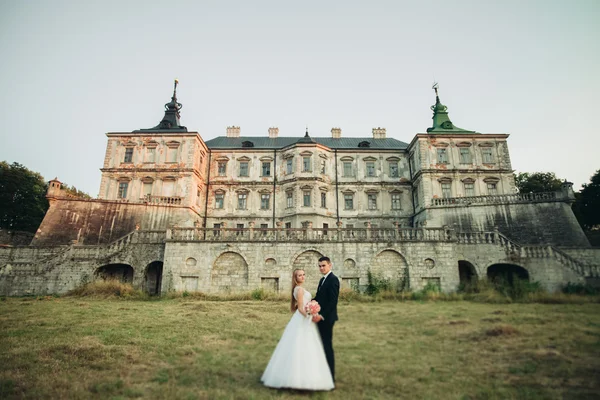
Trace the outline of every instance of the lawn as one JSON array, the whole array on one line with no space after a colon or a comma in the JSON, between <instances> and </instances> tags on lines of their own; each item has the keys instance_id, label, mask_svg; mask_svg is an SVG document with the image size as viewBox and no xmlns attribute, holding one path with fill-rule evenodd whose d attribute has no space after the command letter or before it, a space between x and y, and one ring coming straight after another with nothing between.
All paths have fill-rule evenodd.
<instances>
[{"instance_id":1,"label":"lawn","mask_svg":"<svg viewBox=\"0 0 600 400\"><path fill-rule=\"evenodd\" d=\"M259 378L290 316L287 301L210 301L182 298L149 301L46 297L42 298L11 298L0 300L0 398L65 398L224 399L305 398L330 399L381 398L431 399L581 399L600 398L600 304L487 304L464 302L345 302L339 305L340 320L333 331L337 365L337 389L329 393L310 393L268 389L260 385Z\"/></svg>"}]
</instances>

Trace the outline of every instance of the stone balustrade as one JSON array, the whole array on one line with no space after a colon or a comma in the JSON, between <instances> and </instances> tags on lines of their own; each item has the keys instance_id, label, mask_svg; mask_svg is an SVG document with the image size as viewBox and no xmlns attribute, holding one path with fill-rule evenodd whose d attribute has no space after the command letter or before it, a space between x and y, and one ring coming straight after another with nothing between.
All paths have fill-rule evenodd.
<instances>
[{"instance_id":1,"label":"stone balustrade","mask_svg":"<svg viewBox=\"0 0 600 400\"><path fill-rule=\"evenodd\" d=\"M596 265L591 265L580 262L562 251L550 245L541 246L521 245L516 243L497 231L490 232L458 232L456 236L459 244L496 244L506 249L506 253L522 258L554 258L565 266L584 276L593 277L600 277L600 266Z\"/></svg>"},{"instance_id":2,"label":"stone balustrade","mask_svg":"<svg viewBox=\"0 0 600 400\"><path fill-rule=\"evenodd\" d=\"M494 204L527 203L540 202L559 201L568 200L567 196L561 192L546 192L542 193L522 193L510 194L490 195L463 197L441 198L433 198L431 201L431 206L446 206L455 205L460 206L471 205Z\"/></svg>"},{"instance_id":3,"label":"stone balustrade","mask_svg":"<svg viewBox=\"0 0 600 400\"><path fill-rule=\"evenodd\" d=\"M144 201L149 202L147 203L166 205L181 205L183 200L183 197L175 196L153 196L149 195L144 198Z\"/></svg>"},{"instance_id":4,"label":"stone balustrade","mask_svg":"<svg viewBox=\"0 0 600 400\"><path fill-rule=\"evenodd\" d=\"M167 231L167 240L176 241L207 241L230 242L240 241L267 242L277 241L282 242L362 242L366 241L383 242L424 241L446 242L455 240L450 230L442 228L332 228L325 229L321 228L221 228L174 228Z\"/></svg>"}]
</instances>

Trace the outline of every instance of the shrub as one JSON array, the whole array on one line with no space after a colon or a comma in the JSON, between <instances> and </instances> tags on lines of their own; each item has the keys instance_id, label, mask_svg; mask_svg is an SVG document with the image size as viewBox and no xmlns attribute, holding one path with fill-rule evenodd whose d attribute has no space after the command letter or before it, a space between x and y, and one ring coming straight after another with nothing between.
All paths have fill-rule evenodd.
<instances>
[{"instance_id":1,"label":"shrub","mask_svg":"<svg viewBox=\"0 0 600 400\"><path fill-rule=\"evenodd\" d=\"M373 274L369 269L367 272L367 277L368 281L366 289L366 295L375 295L383 291L392 291L393 285L390 279L377 275Z\"/></svg>"},{"instance_id":2,"label":"shrub","mask_svg":"<svg viewBox=\"0 0 600 400\"><path fill-rule=\"evenodd\" d=\"M562 288L562 292L566 294L590 295L600 295L600 292L599 288L594 287L588 284L574 283L569 282Z\"/></svg>"}]
</instances>

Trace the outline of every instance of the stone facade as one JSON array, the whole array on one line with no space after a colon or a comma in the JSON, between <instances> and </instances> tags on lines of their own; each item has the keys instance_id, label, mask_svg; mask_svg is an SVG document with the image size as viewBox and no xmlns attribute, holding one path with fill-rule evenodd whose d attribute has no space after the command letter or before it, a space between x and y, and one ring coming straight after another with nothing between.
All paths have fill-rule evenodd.
<instances>
[{"instance_id":1,"label":"stone facade","mask_svg":"<svg viewBox=\"0 0 600 400\"><path fill-rule=\"evenodd\" d=\"M370 137L344 138L340 128L332 128L330 137L279 137L279 129L272 126L264 137L242 136L240 126L227 127L226 135L204 142L198 133L180 125L176 91L157 127L130 132L109 133L98 200L84 200L65 195L58 180L50 181L48 193L50 207L30 246L0 249L0 293L8 295L62 293L93 279L119 278L151 293L174 291L233 292L260 289L288 292L294 267L306 270L308 287L314 290L318 281L317 260L322 255L330 256L344 288L365 288L369 271L394 283L400 289L417 290L430 283L450 292L469 279L491 276L504 269L554 289L567 282L597 281L600 255L591 249L570 209L574 194L568 182L558 193L516 194L506 134L483 134L454 127L437 95L432 127L407 143L388 137L385 127L374 128Z\"/></svg>"}]
</instances>

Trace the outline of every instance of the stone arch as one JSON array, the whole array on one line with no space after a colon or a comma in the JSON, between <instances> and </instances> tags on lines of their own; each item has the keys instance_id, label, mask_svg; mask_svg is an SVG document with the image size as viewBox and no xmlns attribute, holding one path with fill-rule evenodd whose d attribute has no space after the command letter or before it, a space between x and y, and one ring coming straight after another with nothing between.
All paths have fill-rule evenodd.
<instances>
[{"instance_id":1,"label":"stone arch","mask_svg":"<svg viewBox=\"0 0 600 400\"><path fill-rule=\"evenodd\" d=\"M313 296L316 294L316 290L318 286L318 283L322 276L318 267L318 259L324 255L317 250L311 249L302 252L295 257L292 266L292 270L299 268L304 269L306 278L305 285L306 289L310 291ZM291 279L291 273L290 275L290 281Z\"/></svg>"},{"instance_id":2,"label":"stone arch","mask_svg":"<svg viewBox=\"0 0 600 400\"><path fill-rule=\"evenodd\" d=\"M147 265L145 269L143 285L144 289L148 294L153 295L160 295L161 291L163 270L163 261L153 261Z\"/></svg>"},{"instance_id":3,"label":"stone arch","mask_svg":"<svg viewBox=\"0 0 600 400\"><path fill-rule=\"evenodd\" d=\"M409 285L409 275L408 264L404 256L395 250L390 249L386 249L377 254L371 263L370 270L373 275L389 280L398 290L408 289Z\"/></svg>"},{"instance_id":4,"label":"stone arch","mask_svg":"<svg viewBox=\"0 0 600 400\"><path fill-rule=\"evenodd\" d=\"M512 285L515 281L517 279L529 281L530 278L528 270L520 266L515 264L503 263L491 264L487 269L487 275L488 279L495 282L502 281L506 282L507 284Z\"/></svg>"},{"instance_id":5,"label":"stone arch","mask_svg":"<svg viewBox=\"0 0 600 400\"><path fill-rule=\"evenodd\" d=\"M477 280L478 278L476 269L474 265L468 261L464 260L458 260L459 283L465 285Z\"/></svg>"},{"instance_id":6,"label":"stone arch","mask_svg":"<svg viewBox=\"0 0 600 400\"><path fill-rule=\"evenodd\" d=\"M229 251L230 252L225 252L218 256L214 262L211 272L211 289L214 291L222 291L226 292L247 290L248 286L248 265L244 257L238 253Z\"/></svg>"},{"instance_id":7,"label":"stone arch","mask_svg":"<svg viewBox=\"0 0 600 400\"><path fill-rule=\"evenodd\" d=\"M107 264L100 267L95 270L94 276L95 280L118 280L123 283L127 283L132 284L133 280L134 271L132 266L128 264L115 263L113 264Z\"/></svg>"}]
</instances>

